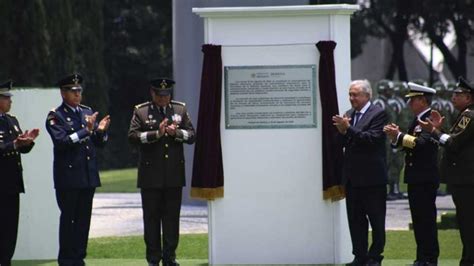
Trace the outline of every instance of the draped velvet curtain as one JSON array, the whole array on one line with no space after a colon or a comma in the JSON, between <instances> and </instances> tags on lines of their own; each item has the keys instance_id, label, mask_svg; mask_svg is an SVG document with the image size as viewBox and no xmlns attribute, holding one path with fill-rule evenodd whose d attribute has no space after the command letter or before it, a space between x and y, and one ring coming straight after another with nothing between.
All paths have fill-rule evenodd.
<instances>
[{"instance_id":1,"label":"draped velvet curtain","mask_svg":"<svg viewBox=\"0 0 474 266\"><path fill-rule=\"evenodd\" d=\"M342 176L343 150L342 142L338 136L338 130L333 126L332 117L334 115L339 114L337 96L335 77L334 52L336 45L335 41L319 41L316 46L320 53L319 70L319 87L322 110L322 135L323 145L322 149L323 165L323 199L335 201L345 198L345 193L344 188L341 183Z\"/></svg>"},{"instance_id":2,"label":"draped velvet curtain","mask_svg":"<svg viewBox=\"0 0 474 266\"><path fill-rule=\"evenodd\" d=\"M203 61L200 94L197 129L192 178L191 197L200 199L209 200L223 197L224 191L224 180L221 143L220 128L222 72L221 46L207 44L202 46L202 51L204 55Z\"/></svg>"}]
</instances>

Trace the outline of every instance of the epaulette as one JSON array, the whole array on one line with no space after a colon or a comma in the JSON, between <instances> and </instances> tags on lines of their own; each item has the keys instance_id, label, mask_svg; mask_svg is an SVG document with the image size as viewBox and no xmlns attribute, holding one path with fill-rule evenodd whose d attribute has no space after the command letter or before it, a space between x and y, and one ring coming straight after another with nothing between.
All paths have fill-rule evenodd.
<instances>
[{"instance_id":1,"label":"epaulette","mask_svg":"<svg viewBox=\"0 0 474 266\"><path fill-rule=\"evenodd\" d=\"M9 113L6 114L6 115L13 118L17 118L15 116Z\"/></svg>"},{"instance_id":2,"label":"epaulette","mask_svg":"<svg viewBox=\"0 0 474 266\"><path fill-rule=\"evenodd\" d=\"M90 110L92 110L92 108L88 106L82 104L78 105L82 108Z\"/></svg>"},{"instance_id":3,"label":"epaulette","mask_svg":"<svg viewBox=\"0 0 474 266\"><path fill-rule=\"evenodd\" d=\"M138 109L149 105L152 103L149 101L147 102L146 102L139 104L135 106L135 109Z\"/></svg>"},{"instance_id":4,"label":"epaulette","mask_svg":"<svg viewBox=\"0 0 474 266\"><path fill-rule=\"evenodd\" d=\"M54 108L50 110L50 112L55 113L57 110L57 108Z\"/></svg>"},{"instance_id":5,"label":"epaulette","mask_svg":"<svg viewBox=\"0 0 474 266\"><path fill-rule=\"evenodd\" d=\"M185 106L186 104L184 102L174 101L176 100L171 100L171 103L174 104Z\"/></svg>"}]
</instances>

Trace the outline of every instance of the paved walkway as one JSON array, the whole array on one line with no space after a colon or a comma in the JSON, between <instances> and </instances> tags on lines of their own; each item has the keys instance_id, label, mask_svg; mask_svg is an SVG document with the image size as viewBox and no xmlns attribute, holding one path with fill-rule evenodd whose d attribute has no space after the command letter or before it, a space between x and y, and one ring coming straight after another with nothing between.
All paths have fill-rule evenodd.
<instances>
[{"instance_id":1,"label":"paved walkway","mask_svg":"<svg viewBox=\"0 0 474 266\"><path fill-rule=\"evenodd\" d=\"M92 220L90 233L90 237L137 235L143 234L143 228L141 204L140 194L136 193L97 193L94 198ZM207 206L183 206L181 212L181 220L180 229L181 233L207 233L208 228L207 219ZM388 230L408 230L408 225L411 220L408 203L408 200L387 201L387 211L386 226ZM454 205L450 196L437 197L438 216L444 211L454 210Z\"/></svg>"}]
</instances>

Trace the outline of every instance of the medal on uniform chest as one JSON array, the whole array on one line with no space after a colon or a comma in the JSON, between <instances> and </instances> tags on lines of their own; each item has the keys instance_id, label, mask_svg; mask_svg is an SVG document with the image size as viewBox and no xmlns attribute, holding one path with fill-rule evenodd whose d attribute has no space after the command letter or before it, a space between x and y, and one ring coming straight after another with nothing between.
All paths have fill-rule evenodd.
<instances>
[{"instance_id":1,"label":"medal on uniform chest","mask_svg":"<svg viewBox=\"0 0 474 266\"><path fill-rule=\"evenodd\" d=\"M67 121L71 121L71 118L69 117L66 118Z\"/></svg>"},{"instance_id":2,"label":"medal on uniform chest","mask_svg":"<svg viewBox=\"0 0 474 266\"><path fill-rule=\"evenodd\" d=\"M14 125L14 127L15 131L19 132L19 127L18 129L17 125Z\"/></svg>"},{"instance_id":3,"label":"medal on uniform chest","mask_svg":"<svg viewBox=\"0 0 474 266\"><path fill-rule=\"evenodd\" d=\"M174 114L172 117L173 122L176 122L176 124L180 124L182 120L182 117L178 114Z\"/></svg>"},{"instance_id":4,"label":"medal on uniform chest","mask_svg":"<svg viewBox=\"0 0 474 266\"><path fill-rule=\"evenodd\" d=\"M148 117L150 120L154 117L153 116L152 114L149 114Z\"/></svg>"}]
</instances>

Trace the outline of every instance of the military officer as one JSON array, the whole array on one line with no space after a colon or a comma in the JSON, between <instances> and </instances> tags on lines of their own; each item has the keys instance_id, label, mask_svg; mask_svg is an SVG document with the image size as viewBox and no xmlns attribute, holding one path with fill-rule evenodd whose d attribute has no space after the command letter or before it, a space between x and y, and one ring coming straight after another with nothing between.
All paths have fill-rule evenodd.
<instances>
[{"instance_id":1,"label":"military officer","mask_svg":"<svg viewBox=\"0 0 474 266\"><path fill-rule=\"evenodd\" d=\"M60 210L59 246L58 265L83 265L85 261L93 198L96 187L100 186L96 153L96 147L103 147L107 140L107 130L110 124L110 116L105 116L98 124L96 121L98 113L93 111L90 107L81 104L83 89L81 85L83 78L78 74L71 74L58 82L63 102L60 106L50 111L46 121L46 128L51 137L54 147L54 181L57 203Z\"/></svg>"},{"instance_id":2,"label":"military officer","mask_svg":"<svg viewBox=\"0 0 474 266\"><path fill-rule=\"evenodd\" d=\"M406 96L408 99L408 105L415 117L408 129L408 133L402 133L399 129L398 125L392 123L385 126L384 131L388 136L393 146L402 148L405 152L405 163L404 180L408 185L408 196L414 231L415 238L417 246L416 259L413 265L418 266L424 266L437 265L437 261L439 254L439 248L436 223L437 213L435 201L439 185L438 160L438 146L436 142L431 139L431 132L424 130L418 124L418 120L425 120L431 115L431 110L430 106L436 91L431 88L413 83L408 83L410 90Z\"/></svg>"},{"instance_id":3,"label":"military officer","mask_svg":"<svg viewBox=\"0 0 474 266\"><path fill-rule=\"evenodd\" d=\"M474 97L474 87L470 86L466 80L460 77L457 87L454 91L452 98L453 106L461 112L447 134L441 131L443 119L439 112L433 111L431 117L427 122L419 121L424 130L432 132L432 137L440 143L444 148L444 153L442 157L440 171L441 177L441 181L448 184L455 205L463 249L460 265L474 265L474 213L472 210L472 204L474 201Z\"/></svg>"},{"instance_id":4,"label":"military officer","mask_svg":"<svg viewBox=\"0 0 474 266\"><path fill-rule=\"evenodd\" d=\"M39 129L27 130L23 133L16 117L8 113L10 110L12 102L11 100L12 94L9 92L12 87L13 82L9 81L0 85L0 167L2 174L0 181L0 211L3 215L0 219L0 266L11 265L11 259L14 254L16 244L19 218L19 193L25 193L22 172L21 158L20 153L28 153L34 147L34 139L39 135Z\"/></svg>"},{"instance_id":5,"label":"military officer","mask_svg":"<svg viewBox=\"0 0 474 266\"><path fill-rule=\"evenodd\" d=\"M175 82L169 79L160 78L151 80L151 86L150 90L152 101L143 103L136 106L132 117L128 136L130 143L137 146L139 151L138 180L137 184L141 191L144 225L144 238L146 246L146 259L150 265L158 265L160 260L163 260L163 265L170 266L179 265L176 261L176 249L178 245L179 233L179 220L181 204L182 188L185 184L185 169L183 147L183 143L191 144L195 141L193 125L184 103L171 100L172 88ZM161 244L161 227L163 231L163 248Z\"/></svg>"}]
</instances>

